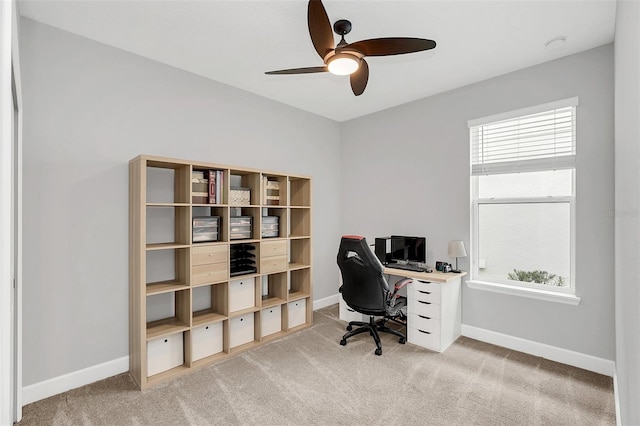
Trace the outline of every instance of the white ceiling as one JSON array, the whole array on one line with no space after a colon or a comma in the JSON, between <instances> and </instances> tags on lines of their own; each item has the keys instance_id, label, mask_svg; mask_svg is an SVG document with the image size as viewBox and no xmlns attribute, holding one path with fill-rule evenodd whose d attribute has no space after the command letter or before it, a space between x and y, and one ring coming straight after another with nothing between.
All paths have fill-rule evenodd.
<instances>
[{"instance_id":1,"label":"white ceiling","mask_svg":"<svg viewBox=\"0 0 640 426\"><path fill-rule=\"evenodd\" d=\"M323 2L332 23L339 19L349 19L354 25L347 42L371 38L395 36L428 38L438 42L434 50L406 55L367 58L370 69L369 83L363 95L356 97L351 92L348 77L326 73L267 77L263 72L278 69L323 65L310 41L306 20L307 0L223 1L219 0L197 1L189 0L155 1L20 0L19 7L24 16L145 57L339 121L343 121L611 42L614 34L616 1L612 0L587 1L583 0L439 1L327 0ZM563 48L551 52L545 48L545 43L560 35L568 40Z\"/></svg>"}]
</instances>

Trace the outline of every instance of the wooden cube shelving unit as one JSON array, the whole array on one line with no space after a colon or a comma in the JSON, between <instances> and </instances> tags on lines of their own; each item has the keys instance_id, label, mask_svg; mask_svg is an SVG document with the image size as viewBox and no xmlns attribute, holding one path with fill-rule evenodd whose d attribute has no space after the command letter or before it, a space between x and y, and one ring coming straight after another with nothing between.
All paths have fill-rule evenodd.
<instances>
[{"instance_id":1,"label":"wooden cube shelving unit","mask_svg":"<svg viewBox=\"0 0 640 426\"><path fill-rule=\"evenodd\" d=\"M243 351L308 327L312 324L311 177L209 163L142 155L130 160L129 222L130 286L130 372L141 390L192 370L235 355ZM233 249L239 244L251 244L254 248L256 272L231 276ZM230 313L229 302L237 286L233 282L244 278L255 287L255 301L251 307ZM193 217L219 216L218 238L214 241L193 242ZM203 189L202 171L216 171L219 181L214 204L203 203L201 197L192 198L192 188ZM249 238L240 240L230 238L230 218L238 215L251 216L253 228ZM261 216L279 216L278 237L261 238ZM230 188L239 186L251 190L249 205L239 206L228 204ZM275 186L280 200L267 199L266 193L272 194ZM199 174L200 179L192 187L192 178Z\"/></svg>"}]
</instances>

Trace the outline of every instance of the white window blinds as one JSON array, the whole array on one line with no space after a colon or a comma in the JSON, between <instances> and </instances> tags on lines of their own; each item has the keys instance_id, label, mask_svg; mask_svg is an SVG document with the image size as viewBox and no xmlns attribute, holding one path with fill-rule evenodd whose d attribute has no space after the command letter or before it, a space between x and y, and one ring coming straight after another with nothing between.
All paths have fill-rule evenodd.
<instances>
[{"instance_id":1,"label":"white window blinds","mask_svg":"<svg viewBox=\"0 0 640 426\"><path fill-rule=\"evenodd\" d=\"M472 175L482 175L574 168L576 153L576 113L577 97L566 100L542 105L469 122L471 142Z\"/></svg>"}]
</instances>

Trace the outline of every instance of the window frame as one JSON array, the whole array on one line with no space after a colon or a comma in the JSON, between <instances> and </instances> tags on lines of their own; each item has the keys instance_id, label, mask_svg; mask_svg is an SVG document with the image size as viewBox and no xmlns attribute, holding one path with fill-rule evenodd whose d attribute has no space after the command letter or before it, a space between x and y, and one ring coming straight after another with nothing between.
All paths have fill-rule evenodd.
<instances>
[{"instance_id":1,"label":"window frame","mask_svg":"<svg viewBox=\"0 0 640 426\"><path fill-rule=\"evenodd\" d=\"M467 284L470 288L574 305L580 304L581 298L576 295L576 206L577 138L577 122L579 97L572 97L479 118L468 121L470 149L470 224L471 228L470 243L470 272ZM479 278L479 206L483 204L521 204L526 202L535 203L568 202L570 210L570 278L567 286L563 287L509 280ZM481 170L474 170L474 155L475 144L474 134L478 127L546 112L573 106L573 153L568 156L543 157L536 159L519 159L515 157L511 163L497 162L481 163ZM502 175L540 171L552 171L562 169L571 170L571 196L535 196L529 197L479 198L479 176L498 174Z\"/></svg>"},{"instance_id":2,"label":"window frame","mask_svg":"<svg viewBox=\"0 0 640 426\"><path fill-rule=\"evenodd\" d=\"M571 196L515 197L493 198L479 198L479 176L471 176L472 199L471 248L471 262L470 281L494 284L521 289L519 288L571 295L575 295L575 256L576 246L575 217L576 171L574 167L571 171ZM547 204L550 203L568 203L570 211L569 215L570 225L570 251L569 262L570 279L567 286L562 287L505 279L488 279L479 277L479 244L480 240L479 229L479 207L483 204Z\"/></svg>"}]
</instances>

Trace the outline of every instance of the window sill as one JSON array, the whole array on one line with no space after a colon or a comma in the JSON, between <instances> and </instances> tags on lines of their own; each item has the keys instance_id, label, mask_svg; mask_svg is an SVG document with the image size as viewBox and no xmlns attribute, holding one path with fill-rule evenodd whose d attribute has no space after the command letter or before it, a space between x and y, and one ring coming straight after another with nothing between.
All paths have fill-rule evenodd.
<instances>
[{"instance_id":1,"label":"window sill","mask_svg":"<svg viewBox=\"0 0 640 426\"><path fill-rule=\"evenodd\" d=\"M482 281L472 280L467 280L467 284L469 288L482 290L505 294L542 300L573 305L579 305L581 298L572 294L562 293L537 289L518 287Z\"/></svg>"}]
</instances>

